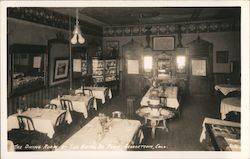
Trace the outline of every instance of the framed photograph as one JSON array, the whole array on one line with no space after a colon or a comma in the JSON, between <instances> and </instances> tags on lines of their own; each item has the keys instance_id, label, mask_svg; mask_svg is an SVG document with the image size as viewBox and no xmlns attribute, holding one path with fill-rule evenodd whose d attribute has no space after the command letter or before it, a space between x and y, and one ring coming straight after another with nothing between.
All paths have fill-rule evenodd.
<instances>
[{"instance_id":1,"label":"framed photograph","mask_svg":"<svg viewBox=\"0 0 250 159\"><path fill-rule=\"evenodd\" d=\"M217 51L216 54L216 63L228 63L228 59L229 53L228 51Z\"/></svg>"},{"instance_id":2,"label":"framed photograph","mask_svg":"<svg viewBox=\"0 0 250 159\"><path fill-rule=\"evenodd\" d=\"M107 41L106 44L106 49L108 58L109 57L114 57L115 58L119 56L119 41Z\"/></svg>"},{"instance_id":3,"label":"framed photograph","mask_svg":"<svg viewBox=\"0 0 250 159\"><path fill-rule=\"evenodd\" d=\"M175 40L174 36L156 36L158 37L153 37L152 41L153 45L151 46L153 46L153 50L158 51L174 50L175 48Z\"/></svg>"},{"instance_id":4,"label":"framed photograph","mask_svg":"<svg viewBox=\"0 0 250 159\"><path fill-rule=\"evenodd\" d=\"M68 78L69 66L69 60L67 59L56 59L55 62L54 77L54 81L58 81L63 80Z\"/></svg>"}]
</instances>

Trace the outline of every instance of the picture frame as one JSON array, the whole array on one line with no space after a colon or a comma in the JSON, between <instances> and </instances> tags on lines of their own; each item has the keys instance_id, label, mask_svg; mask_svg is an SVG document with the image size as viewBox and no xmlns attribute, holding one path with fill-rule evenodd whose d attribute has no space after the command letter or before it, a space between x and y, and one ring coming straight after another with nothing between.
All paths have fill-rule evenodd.
<instances>
[{"instance_id":1,"label":"picture frame","mask_svg":"<svg viewBox=\"0 0 250 159\"><path fill-rule=\"evenodd\" d=\"M54 76L53 80L54 82L64 80L68 78L69 66L69 60L65 58L61 59L55 59L54 75L53 78Z\"/></svg>"},{"instance_id":2,"label":"picture frame","mask_svg":"<svg viewBox=\"0 0 250 159\"><path fill-rule=\"evenodd\" d=\"M107 41L106 43L106 47L107 55L108 57L112 57L115 58L119 56L119 41Z\"/></svg>"},{"instance_id":3,"label":"picture frame","mask_svg":"<svg viewBox=\"0 0 250 159\"><path fill-rule=\"evenodd\" d=\"M228 63L228 61L229 51L216 51L216 63Z\"/></svg>"},{"instance_id":4,"label":"picture frame","mask_svg":"<svg viewBox=\"0 0 250 159\"><path fill-rule=\"evenodd\" d=\"M175 37L173 36L156 36L152 38L152 42L153 50L158 51L170 51L175 49Z\"/></svg>"}]
</instances>

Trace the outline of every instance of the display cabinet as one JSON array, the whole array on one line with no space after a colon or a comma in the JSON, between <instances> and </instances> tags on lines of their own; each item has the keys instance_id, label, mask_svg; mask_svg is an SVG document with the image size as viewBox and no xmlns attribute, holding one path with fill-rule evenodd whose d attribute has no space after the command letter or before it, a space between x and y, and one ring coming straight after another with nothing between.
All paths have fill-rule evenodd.
<instances>
[{"instance_id":1,"label":"display cabinet","mask_svg":"<svg viewBox=\"0 0 250 159\"><path fill-rule=\"evenodd\" d=\"M118 60L116 59L106 59L92 58L92 76L94 83L98 83L96 84L100 86L105 86L110 88L113 92L118 92L119 90L119 78L118 73L119 75Z\"/></svg>"},{"instance_id":2,"label":"display cabinet","mask_svg":"<svg viewBox=\"0 0 250 159\"><path fill-rule=\"evenodd\" d=\"M111 81L115 81L116 80L117 72L117 63L115 59L113 60L105 60L105 81L107 82Z\"/></svg>"},{"instance_id":3,"label":"display cabinet","mask_svg":"<svg viewBox=\"0 0 250 159\"><path fill-rule=\"evenodd\" d=\"M40 45L18 44L14 44L10 47L11 63L11 94L20 95L45 86L45 66L44 62L45 60L46 46Z\"/></svg>"},{"instance_id":4,"label":"display cabinet","mask_svg":"<svg viewBox=\"0 0 250 159\"><path fill-rule=\"evenodd\" d=\"M106 61L102 60L101 60L97 58L93 58L92 61L92 77L95 82L99 83L104 82L105 75L104 70L105 72L104 62Z\"/></svg>"}]
</instances>

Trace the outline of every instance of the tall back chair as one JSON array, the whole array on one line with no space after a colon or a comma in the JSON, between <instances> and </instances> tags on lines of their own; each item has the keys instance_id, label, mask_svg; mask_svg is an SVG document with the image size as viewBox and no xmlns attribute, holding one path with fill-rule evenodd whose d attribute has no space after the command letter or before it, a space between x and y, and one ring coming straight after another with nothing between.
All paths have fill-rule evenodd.
<instances>
[{"instance_id":1,"label":"tall back chair","mask_svg":"<svg viewBox=\"0 0 250 159\"><path fill-rule=\"evenodd\" d=\"M30 117L26 116L19 115L17 116L19 127L20 129L25 130L32 131L36 131L33 121Z\"/></svg>"},{"instance_id":2,"label":"tall back chair","mask_svg":"<svg viewBox=\"0 0 250 159\"><path fill-rule=\"evenodd\" d=\"M46 104L44 108L49 109L57 109L57 105L55 104L54 104L48 103L50 104Z\"/></svg>"},{"instance_id":3,"label":"tall back chair","mask_svg":"<svg viewBox=\"0 0 250 159\"><path fill-rule=\"evenodd\" d=\"M72 101L68 99L60 99L60 102L63 110L72 111L73 111L73 108Z\"/></svg>"}]
</instances>

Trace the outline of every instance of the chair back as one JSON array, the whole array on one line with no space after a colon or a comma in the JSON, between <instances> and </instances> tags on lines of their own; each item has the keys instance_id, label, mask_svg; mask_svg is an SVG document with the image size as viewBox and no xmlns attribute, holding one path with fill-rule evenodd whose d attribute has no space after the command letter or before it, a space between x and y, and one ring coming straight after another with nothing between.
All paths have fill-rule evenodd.
<instances>
[{"instance_id":1,"label":"chair back","mask_svg":"<svg viewBox=\"0 0 250 159\"><path fill-rule=\"evenodd\" d=\"M94 99L96 99L92 96L89 100L88 102L87 109L88 110L91 108L93 108Z\"/></svg>"},{"instance_id":2,"label":"chair back","mask_svg":"<svg viewBox=\"0 0 250 159\"><path fill-rule=\"evenodd\" d=\"M19 127L19 128L23 130L34 131L36 130L32 119L30 117L21 115L19 115L17 116Z\"/></svg>"},{"instance_id":3,"label":"chair back","mask_svg":"<svg viewBox=\"0 0 250 159\"><path fill-rule=\"evenodd\" d=\"M112 112L112 118L125 118L125 114L124 116L123 112L119 111L116 111Z\"/></svg>"},{"instance_id":4,"label":"chair back","mask_svg":"<svg viewBox=\"0 0 250 159\"><path fill-rule=\"evenodd\" d=\"M91 89L84 89L84 94L86 94L90 96L93 96L93 93Z\"/></svg>"},{"instance_id":5,"label":"chair back","mask_svg":"<svg viewBox=\"0 0 250 159\"><path fill-rule=\"evenodd\" d=\"M48 103L50 104L46 104L44 108L49 109L57 109L57 105L55 104L54 104Z\"/></svg>"},{"instance_id":6,"label":"chair back","mask_svg":"<svg viewBox=\"0 0 250 159\"><path fill-rule=\"evenodd\" d=\"M58 116L57 121L56 119L55 127L61 126L65 124L66 120L65 122L66 115L66 111L64 112Z\"/></svg>"},{"instance_id":7,"label":"chair back","mask_svg":"<svg viewBox=\"0 0 250 159\"><path fill-rule=\"evenodd\" d=\"M73 111L73 108L72 101L68 99L60 99L60 102L63 110L66 110Z\"/></svg>"},{"instance_id":8,"label":"chair back","mask_svg":"<svg viewBox=\"0 0 250 159\"><path fill-rule=\"evenodd\" d=\"M241 97L241 91L233 91L229 93L225 96L228 97Z\"/></svg>"},{"instance_id":9,"label":"chair back","mask_svg":"<svg viewBox=\"0 0 250 159\"><path fill-rule=\"evenodd\" d=\"M104 94L105 98L105 102L109 101L109 88L107 88L106 90L105 88Z\"/></svg>"}]
</instances>

